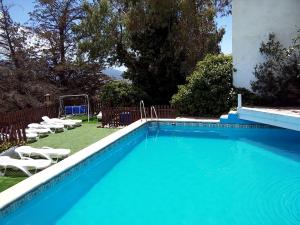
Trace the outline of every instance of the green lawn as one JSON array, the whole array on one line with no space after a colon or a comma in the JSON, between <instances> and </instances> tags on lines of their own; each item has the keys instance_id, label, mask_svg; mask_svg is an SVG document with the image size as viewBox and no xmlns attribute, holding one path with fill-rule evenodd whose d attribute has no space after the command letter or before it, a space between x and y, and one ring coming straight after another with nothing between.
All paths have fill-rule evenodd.
<instances>
[{"instance_id":1,"label":"green lawn","mask_svg":"<svg viewBox=\"0 0 300 225\"><path fill-rule=\"evenodd\" d=\"M82 126L77 128L60 133L52 134L47 137L38 140L37 142L30 144L30 146L35 147L41 147L46 146L56 148L67 148L72 150L72 154L103 138L104 137L114 132L119 129L105 128L97 128L98 123L84 123ZM4 190L26 178L27 177L12 177L6 176L8 177L0 177L0 192Z\"/></svg>"},{"instance_id":2,"label":"green lawn","mask_svg":"<svg viewBox=\"0 0 300 225\"><path fill-rule=\"evenodd\" d=\"M64 148L71 149L72 153L74 153L95 142L112 133L118 129L104 128L97 128L97 124L83 124L82 126L77 128L60 133L50 135L47 137L40 139L36 142L29 144L33 147L41 147L46 146L56 148Z\"/></svg>"}]
</instances>

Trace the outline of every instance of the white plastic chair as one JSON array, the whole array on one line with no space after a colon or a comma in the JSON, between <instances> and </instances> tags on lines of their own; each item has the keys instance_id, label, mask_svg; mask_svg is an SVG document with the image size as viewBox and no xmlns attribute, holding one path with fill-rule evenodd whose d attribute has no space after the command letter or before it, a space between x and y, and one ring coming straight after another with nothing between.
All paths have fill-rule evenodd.
<instances>
[{"instance_id":1,"label":"white plastic chair","mask_svg":"<svg viewBox=\"0 0 300 225\"><path fill-rule=\"evenodd\" d=\"M22 157L22 159L15 159L8 156L0 156L0 167L4 168L3 176L6 173L7 169L16 169L21 171L27 175L27 176L31 176L33 174L32 173L28 171L32 169L35 170L35 174L38 170L44 169L51 165L51 160L45 159L33 159L25 157Z\"/></svg>"},{"instance_id":2,"label":"white plastic chair","mask_svg":"<svg viewBox=\"0 0 300 225\"><path fill-rule=\"evenodd\" d=\"M44 121L42 122L40 123L42 124L37 124L43 127L48 128L54 132L56 133L59 132L63 132L64 130L64 125L62 124L48 123Z\"/></svg>"},{"instance_id":3,"label":"white plastic chair","mask_svg":"<svg viewBox=\"0 0 300 225\"><path fill-rule=\"evenodd\" d=\"M60 159L65 158L69 156L71 152L70 149L57 149L49 147L35 148L34 148L30 146L19 146L21 147L17 147L14 151L22 158L23 157L30 157L39 156L50 160L54 163L55 163Z\"/></svg>"},{"instance_id":4,"label":"white plastic chair","mask_svg":"<svg viewBox=\"0 0 300 225\"><path fill-rule=\"evenodd\" d=\"M51 119L47 116L43 116L42 118L44 122L46 122L48 124L63 124L66 128L71 129L69 128L74 128L76 125L76 123L71 121L58 119L59 118L53 118Z\"/></svg>"}]
</instances>

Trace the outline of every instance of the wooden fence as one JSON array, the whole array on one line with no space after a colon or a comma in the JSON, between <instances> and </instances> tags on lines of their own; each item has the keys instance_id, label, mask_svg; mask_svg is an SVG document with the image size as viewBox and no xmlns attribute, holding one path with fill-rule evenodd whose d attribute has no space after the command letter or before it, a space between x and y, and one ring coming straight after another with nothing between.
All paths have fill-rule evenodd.
<instances>
[{"instance_id":1,"label":"wooden fence","mask_svg":"<svg viewBox=\"0 0 300 225\"><path fill-rule=\"evenodd\" d=\"M140 112L140 108L138 107L103 107L101 108L102 114L102 126L114 126L112 127L126 126L140 119L141 117ZM173 107L166 105L158 105L160 106L155 106L158 118L176 118L177 112ZM150 107L146 107L145 109L148 119L150 116Z\"/></svg>"},{"instance_id":2,"label":"wooden fence","mask_svg":"<svg viewBox=\"0 0 300 225\"><path fill-rule=\"evenodd\" d=\"M58 105L51 105L49 106L45 106L37 108L28 108L17 111L4 113L0 113L0 143L7 142L12 142L17 143L22 141L26 141L25 129L29 123L37 123L42 121L42 116L57 117L58 115Z\"/></svg>"},{"instance_id":3,"label":"wooden fence","mask_svg":"<svg viewBox=\"0 0 300 225\"><path fill-rule=\"evenodd\" d=\"M105 107L98 101L93 100L91 101L90 102L90 106L91 114L93 115L97 115L101 110L102 112L102 108Z\"/></svg>"},{"instance_id":4,"label":"wooden fence","mask_svg":"<svg viewBox=\"0 0 300 225\"><path fill-rule=\"evenodd\" d=\"M0 113L0 143L7 142L18 143L26 140L25 128L31 123L38 123L42 121L42 116L47 116L51 118L58 116L58 105L51 105L37 108L28 108L21 110L13 112L4 113ZM95 114L101 111L102 113L102 126L107 125L117 127L122 126L126 126L140 119L140 111L139 107L107 107L103 106L98 102L93 102L91 111ZM159 118L176 118L176 110L170 106L160 105L155 107L156 111ZM145 108L148 119L150 116L150 107Z\"/></svg>"},{"instance_id":5,"label":"wooden fence","mask_svg":"<svg viewBox=\"0 0 300 225\"><path fill-rule=\"evenodd\" d=\"M26 137L25 128L22 124L16 124L12 125L8 125L10 126L4 125L0 125L0 144L6 142L15 143L17 144L23 141L26 141Z\"/></svg>"},{"instance_id":6,"label":"wooden fence","mask_svg":"<svg viewBox=\"0 0 300 225\"><path fill-rule=\"evenodd\" d=\"M0 123L3 125L9 125L20 124L25 126L25 127L30 123L40 122L42 121L41 117L43 116L56 117L58 116L58 106L56 105L49 105L51 106L46 106L35 108L27 108L17 111L4 113L0 113Z\"/></svg>"}]
</instances>

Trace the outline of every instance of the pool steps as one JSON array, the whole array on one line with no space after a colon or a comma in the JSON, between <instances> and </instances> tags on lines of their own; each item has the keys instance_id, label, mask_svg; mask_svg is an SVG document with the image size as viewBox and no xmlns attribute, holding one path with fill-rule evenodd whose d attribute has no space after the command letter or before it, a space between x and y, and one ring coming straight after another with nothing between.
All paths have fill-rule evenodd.
<instances>
[{"instance_id":1,"label":"pool steps","mask_svg":"<svg viewBox=\"0 0 300 225\"><path fill-rule=\"evenodd\" d=\"M222 115L220 118L220 123L223 124L256 124L258 123L247 120L240 119L238 114L237 111L231 111L226 115Z\"/></svg>"}]
</instances>

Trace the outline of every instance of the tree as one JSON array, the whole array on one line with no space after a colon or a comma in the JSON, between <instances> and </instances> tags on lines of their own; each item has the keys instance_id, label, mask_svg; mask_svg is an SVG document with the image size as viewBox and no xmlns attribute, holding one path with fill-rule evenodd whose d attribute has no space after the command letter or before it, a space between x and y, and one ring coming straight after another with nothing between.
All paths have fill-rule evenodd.
<instances>
[{"instance_id":1,"label":"tree","mask_svg":"<svg viewBox=\"0 0 300 225\"><path fill-rule=\"evenodd\" d=\"M67 79L69 67L70 67L69 62L75 59L76 45L75 34L72 30L82 15L81 1L77 0L36 0L34 11L30 14L33 27L41 42L36 47L45 55L48 60L49 64L58 75L61 85L66 85L68 81Z\"/></svg>"},{"instance_id":2,"label":"tree","mask_svg":"<svg viewBox=\"0 0 300 225\"><path fill-rule=\"evenodd\" d=\"M232 12L232 0L213 0L214 2L215 8L217 12L220 16L226 16L231 14Z\"/></svg>"},{"instance_id":3,"label":"tree","mask_svg":"<svg viewBox=\"0 0 300 225\"><path fill-rule=\"evenodd\" d=\"M181 113L196 116L219 116L223 113L228 111L232 104L232 100L231 93L233 92L232 79L232 72L233 68L231 56L217 55L207 55L204 59L198 63L194 72L188 77L185 85L181 85L177 94L174 95L171 102Z\"/></svg>"},{"instance_id":4,"label":"tree","mask_svg":"<svg viewBox=\"0 0 300 225\"><path fill-rule=\"evenodd\" d=\"M132 84L125 81L118 81L114 80L109 82L104 85L100 92L100 99L101 103L105 105L114 107L121 106L134 106L138 105L140 100L142 99L146 99L148 97L141 90L132 85Z\"/></svg>"},{"instance_id":5,"label":"tree","mask_svg":"<svg viewBox=\"0 0 300 225\"><path fill-rule=\"evenodd\" d=\"M262 42L260 49L260 53L265 57L265 61L255 66L254 74L257 79L251 83L253 91L263 98L266 104L280 106L292 105L292 106L300 104L300 35L294 39L293 44L287 48L284 48L280 42L276 40L275 34L270 34L267 42Z\"/></svg>"},{"instance_id":6,"label":"tree","mask_svg":"<svg viewBox=\"0 0 300 225\"><path fill-rule=\"evenodd\" d=\"M96 0L92 3L86 4L85 9L84 18L81 22L78 34L81 38L80 46L83 53L87 53L88 59L103 63L113 63L125 65L128 69L124 76L131 80L133 85L144 91L151 97L152 103L168 103L171 97L177 90L177 85L184 83L186 76L191 73L198 61L204 58L207 53L220 53L220 48L219 44L224 33L224 29L217 30L215 19L216 15L228 15L231 11L231 0L166 0L162 1L152 0L143 0L139 1L133 0Z\"/></svg>"},{"instance_id":7,"label":"tree","mask_svg":"<svg viewBox=\"0 0 300 225\"><path fill-rule=\"evenodd\" d=\"M122 12L122 16L118 15L120 27L118 30L117 57L119 62L124 64L128 69L124 76L131 80L133 84L146 92L156 104L169 102L170 98L177 90L178 85L184 83L186 77L194 69L197 62L202 59L209 53L219 53L220 49L219 44L224 33L223 29L217 30L214 19L217 12L214 1L208 0L197 1L187 0L183 1L169 0L164 1L148 0L139 1L119 0L117 5L115 11Z\"/></svg>"},{"instance_id":8,"label":"tree","mask_svg":"<svg viewBox=\"0 0 300 225\"><path fill-rule=\"evenodd\" d=\"M97 63L98 66L102 68L111 62L110 58L114 55L116 40L116 27L117 23L116 19L113 15L113 12L111 6L107 0L98 0L91 3L85 2L83 6L83 17L79 25L76 26L75 29L77 36L78 45L79 49L79 55L81 59L90 63Z\"/></svg>"},{"instance_id":9,"label":"tree","mask_svg":"<svg viewBox=\"0 0 300 225\"><path fill-rule=\"evenodd\" d=\"M9 7L0 0L0 14L3 15L0 19L0 50L1 55L0 66L1 73L0 82L0 103L2 106L1 111L21 109L25 107L38 106L42 105L44 100L43 96L47 93L56 96L63 94L71 94L86 93L93 97L97 95L102 85L106 83L109 78L101 73L102 65L96 62L86 61L84 54L77 55L78 49L77 37L74 30L79 21L82 16L82 0L37 0L34 11L31 14L31 22L28 26L18 24L13 21L9 14Z\"/></svg>"},{"instance_id":10,"label":"tree","mask_svg":"<svg viewBox=\"0 0 300 225\"><path fill-rule=\"evenodd\" d=\"M65 92L71 94L85 93L92 97L94 97L98 95L101 88L107 81L111 80L110 78L102 73L99 66L97 64L93 63L84 62L80 61L75 61L72 65L69 70L68 76L68 80L71 80L65 88Z\"/></svg>"},{"instance_id":11,"label":"tree","mask_svg":"<svg viewBox=\"0 0 300 225\"><path fill-rule=\"evenodd\" d=\"M24 43L24 38L22 37L19 24L15 23L12 19L9 12L9 8L5 5L4 6L3 0L0 0L0 54L5 58L3 59L8 59L15 68L19 68L21 67L23 63L22 63L25 55L23 43Z\"/></svg>"}]
</instances>

